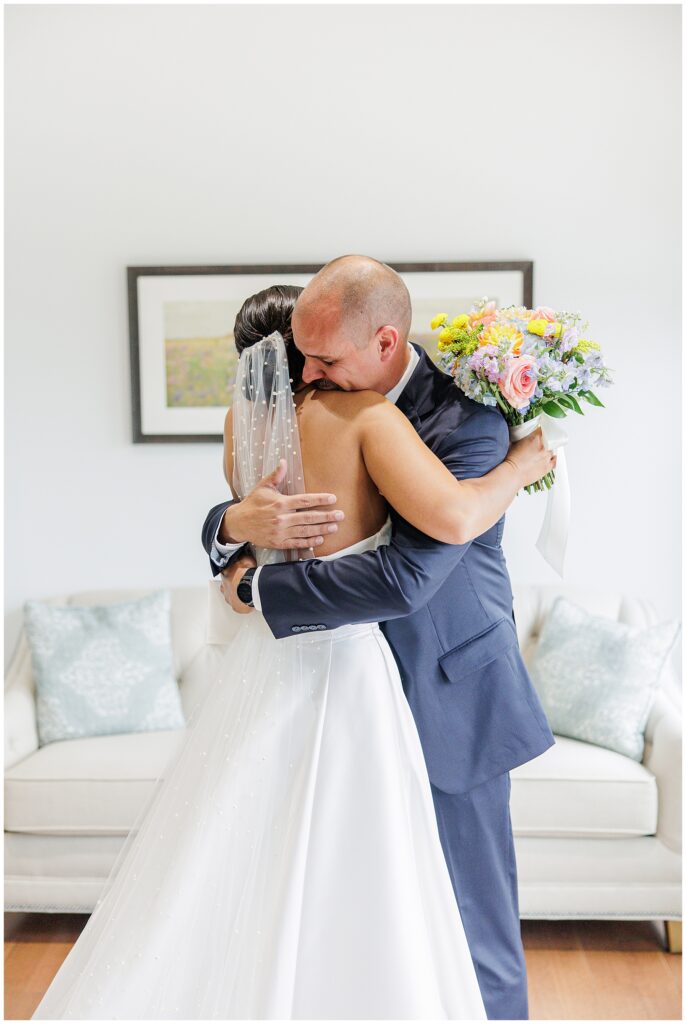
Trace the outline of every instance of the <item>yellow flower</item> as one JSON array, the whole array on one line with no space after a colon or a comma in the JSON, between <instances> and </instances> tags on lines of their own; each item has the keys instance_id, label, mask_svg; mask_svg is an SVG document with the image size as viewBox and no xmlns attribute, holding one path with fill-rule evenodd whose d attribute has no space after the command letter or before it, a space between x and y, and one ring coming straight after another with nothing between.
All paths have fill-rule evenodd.
<instances>
[{"instance_id":1,"label":"yellow flower","mask_svg":"<svg viewBox=\"0 0 686 1024\"><path fill-rule=\"evenodd\" d=\"M431 329L434 330L443 325L447 320L447 314L437 314L431 321Z\"/></svg>"},{"instance_id":2,"label":"yellow flower","mask_svg":"<svg viewBox=\"0 0 686 1024\"><path fill-rule=\"evenodd\" d=\"M453 328L447 327L440 332L439 336L439 345L442 343L444 347L446 346L455 339L455 333Z\"/></svg>"},{"instance_id":3,"label":"yellow flower","mask_svg":"<svg viewBox=\"0 0 686 1024\"><path fill-rule=\"evenodd\" d=\"M528 332L543 337L548 322L543 319L533 319L529 321L527 328Z\"/></svg>"},{"instance_id":4,"label":"yellow flower","mask_svg":"<svg viewBox=\"0 0 686 1024\"><path fill-rule=\"evenodd\" d=\"M528 322L527 329L529 333L533 333L541 337L545 336L556 338L560 336L562 329L562 325L558 322L552 323L542 318L540 319L533 319ZM546 330L548 332L546 336Z\"/></svg>"},{"instance_id":5,"label":"yellow flower","mask_svg":"<svg viewBox=\"0 0 686 1024\"><path fill-rule=\"evenodd\" d=\"M580 339L575 347L574 351L579 351L583 353L593 350L601 351L601 346L597 343L587 339Z\"/></svg>"},{"instance_id":6,"label":"yellow flower","mask_svg":"<svg viewBox=\"0 0 686 1024\"><path fill-rule=\"evenodd\" d=\"M512 350L519 354L519 347L523 340L523 336L519 330L511 324L496 323L492 324L483 331L479 338L479 346L483 346L491 344L498 346L504 341L508 342Z\"/></svg>"},{"instance_id":7,"label":"yellow flower","mask_svg":"<svg viewBox=\"0 0 686 1024\"><path fill-rule=\"evenodd\" d=\"M469 325L470 319L467 314L463 314L456 317L452 320L452 325L454 328L461 329L466 327Z\"/></svg>"}]
</instances>

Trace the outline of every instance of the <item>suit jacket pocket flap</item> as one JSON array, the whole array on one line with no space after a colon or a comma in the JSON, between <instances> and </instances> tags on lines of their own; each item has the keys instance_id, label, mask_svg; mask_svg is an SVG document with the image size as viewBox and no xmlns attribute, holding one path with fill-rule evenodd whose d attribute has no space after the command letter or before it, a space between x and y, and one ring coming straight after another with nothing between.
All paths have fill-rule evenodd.
<instances>
[{"instance_id":1,"label":"suit jacket pocket flap","mask_svg":"<svg viewBox=\"0 0 686 1024\"><path fill-rule=\"evenodd\" d=\"M457 682L465 675L483 667L504 654L512 647L518 643L516 631L511 620L502 618L481 633L474 636L439 657L439 663L444 674L448 680Z\"/></svg>"}]
</instances>

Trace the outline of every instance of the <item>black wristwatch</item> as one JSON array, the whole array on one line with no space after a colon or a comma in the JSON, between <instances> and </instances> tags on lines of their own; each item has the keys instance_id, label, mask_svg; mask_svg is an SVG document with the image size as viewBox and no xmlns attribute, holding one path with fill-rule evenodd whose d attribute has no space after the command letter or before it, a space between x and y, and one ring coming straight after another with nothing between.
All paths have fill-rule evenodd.
<instances>
[{"instance_id":1,"label":"black wristwatch","mask_svg":"<svg viewBox=\"0 0 686 1024\"><path fill-rule=\"evenodd\" d=\"M252 595L252 581L256 570L255 566L246 570L237 587L237 595L240 601L251 607L255 607Z\"/></svg>"}]
</instances>

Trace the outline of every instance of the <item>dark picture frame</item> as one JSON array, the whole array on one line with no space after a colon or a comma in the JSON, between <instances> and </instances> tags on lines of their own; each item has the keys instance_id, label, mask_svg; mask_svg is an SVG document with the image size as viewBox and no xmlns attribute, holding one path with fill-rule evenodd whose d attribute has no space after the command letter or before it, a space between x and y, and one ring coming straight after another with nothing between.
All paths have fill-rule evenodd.
<instances>
[{"instance_id":1,"label":"dark picture frame","mask_svg":"<svg viewBox=\"0 0 686 1024\"><path fill-rule=\"evenodd\" d=\"M133 443L195 443L222 442L223 419L229 403L231 366L235 364L232 340L233 319L244 299L260 289L279 283L304 284L325 265L321 263L302 264L251 264L192 266L129 266L127 272L131 381L132 435ZM419 320L416 330L414 317L411 338L431 349L430 310L457 315L465 303L486 296L500 305L518 304L533 307L533 261L522 261L388 262L406 280Z\"/></svg>"}]
</instances>

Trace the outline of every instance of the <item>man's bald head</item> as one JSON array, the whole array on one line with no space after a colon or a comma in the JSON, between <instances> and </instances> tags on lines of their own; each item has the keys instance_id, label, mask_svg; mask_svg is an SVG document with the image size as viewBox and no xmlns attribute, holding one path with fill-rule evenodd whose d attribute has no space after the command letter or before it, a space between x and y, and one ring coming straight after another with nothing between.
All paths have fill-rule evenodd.
<instances>
[{"instance_id":1,"label":"man's bald head","mask_svg":"<svg viewBox=\"0 0 686 1024\"><path fill-rule=\"evenodd\" d=\"M366 347L380 327L387 325L397 328L399 343L407 343L412 315L410 296L407 288L399 274L387 265L370 257L355 255L347 255L333 260L323 267L301 293L294 310L294 320L303 322L313 317L341 327L360 349Z\"/></svg>"},{"instance_id":2,"label":"man's bald head","mask_svg":"<svg viewBox=\"0 0 686 1024\"><path fill-rule=\"evenodd\" d=\"M411 305L408 290L399 275L387 265L369 257L349 255L333 260L320 270L298 297L291 319L294 343L305 359L301 381L322 390L372 390L385 395L399 381L410 359L409 333L411 321Z\"/></svg>"}]
</instances>

